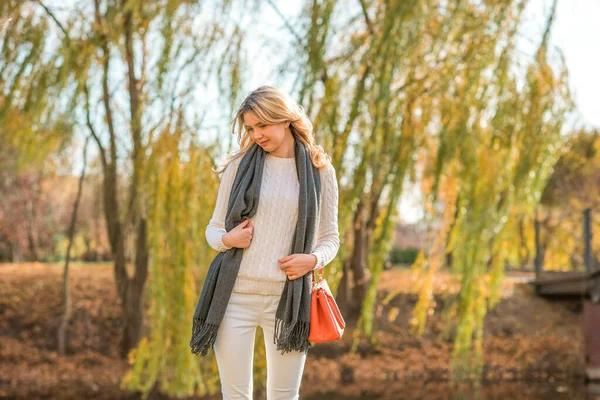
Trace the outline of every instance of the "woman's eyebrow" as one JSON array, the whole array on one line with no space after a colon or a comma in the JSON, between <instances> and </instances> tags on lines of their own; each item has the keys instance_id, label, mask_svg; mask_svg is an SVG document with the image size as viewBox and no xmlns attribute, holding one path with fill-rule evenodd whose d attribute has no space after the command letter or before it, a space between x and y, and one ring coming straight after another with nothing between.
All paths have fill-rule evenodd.
<instances>
[{"instance_id":1,"label":"woman's eyebrow","mask_svg":"<svg viewBox=\"0 0 600 400\"><path fill-rule=\"evenodd\" d=\"M260 121L256 123L255 126L262 123L262 121L261 123ZM247 128L252 127L250 126L245 124L246 129Z\"/></svg>"}]
</instances>

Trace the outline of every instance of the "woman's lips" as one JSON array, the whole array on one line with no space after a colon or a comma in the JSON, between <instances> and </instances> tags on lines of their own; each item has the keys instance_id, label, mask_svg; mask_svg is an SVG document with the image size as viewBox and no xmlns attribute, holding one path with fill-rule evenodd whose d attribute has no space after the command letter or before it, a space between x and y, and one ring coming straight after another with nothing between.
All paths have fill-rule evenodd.
<instances>
[{"instance_id":1,"label":"woman's lips","mask_svg":"<svg viewBox=\"0 0 600 400\"><path fill-rule=\"evenodd\" d=\"M262 146L266 145L268 141L269 140L266 140L262 142L258 142L259 145Z\"/></svg>"}]
</instances>

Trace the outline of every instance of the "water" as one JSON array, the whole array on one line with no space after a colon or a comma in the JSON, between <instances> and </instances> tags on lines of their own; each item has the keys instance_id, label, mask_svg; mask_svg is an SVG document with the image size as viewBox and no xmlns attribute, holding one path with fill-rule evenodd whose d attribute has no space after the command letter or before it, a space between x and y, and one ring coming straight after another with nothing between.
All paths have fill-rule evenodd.
<instances>
[{"instance_id":1,"label":"water","mask_svg":"<svg viewBox=\"0 0 600 400\"><path fill-rule=\"evenodd\" d=\"M453 387L448 382L430 382L422 384L398 385L382 385L381 389L376 392L363 391L358 387L354 388L348 387L342 392L324 392L301 396L304 400L363 400L370 399L391 400L412 399L435 400L564 400L600 400L600 385L589 385L574 383L565 383L557 382L553 383L527 382L504 382L497 384L487 384L477 388L471 386Z\"/></svg>"}]
</instances>

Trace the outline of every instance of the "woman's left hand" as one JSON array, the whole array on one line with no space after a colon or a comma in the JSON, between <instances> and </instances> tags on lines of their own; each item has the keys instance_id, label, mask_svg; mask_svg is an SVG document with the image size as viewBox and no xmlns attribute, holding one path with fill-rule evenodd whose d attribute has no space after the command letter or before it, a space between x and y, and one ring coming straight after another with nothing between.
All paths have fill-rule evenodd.
<instances>
[{"instance_id":1,"label":"woman's left hand","mask_svg":"<svg viewBox=\"0 0 600 400\"><path fill-rule=\"evenodd\" d=\"M278 262L280 262L280 267L287 275L288 279L293 280L301 277L305 275L309 272L316 266L317 260L316 256L312 254L293 254L279 259L278 258Z\"/></svg>"}]
</instances>

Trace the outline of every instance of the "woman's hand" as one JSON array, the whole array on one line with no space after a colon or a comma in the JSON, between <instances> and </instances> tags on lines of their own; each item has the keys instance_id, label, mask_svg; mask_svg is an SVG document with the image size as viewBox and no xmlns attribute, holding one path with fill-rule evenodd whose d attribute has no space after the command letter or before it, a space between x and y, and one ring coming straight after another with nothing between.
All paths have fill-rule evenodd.
<instances>
[{"instance_id":1,"label":"woman's hand","mask_svg":"<svg viewBox=\"0 0 600 400\"><path fill-rule=\"evenodd\" d=\"M223 244L228 247L245 248L249 247L252 239L254 229L252 224L250 224L249 219L246 219L228 232L222 237Z\"/></svg>"},{"instance_id":2,"label":"woman's hand","mask_svg":"<svg viewBox=\"0 0 600 400\"><path fill-rule=\"evenodd\" d=\"M301 277L305 275L313 269L316 265L317 261L317 257L313 254L294 254L278 259L280 263L280 267L287 275L288 279L293 280Z\"/></svg>"}]
</instances>

